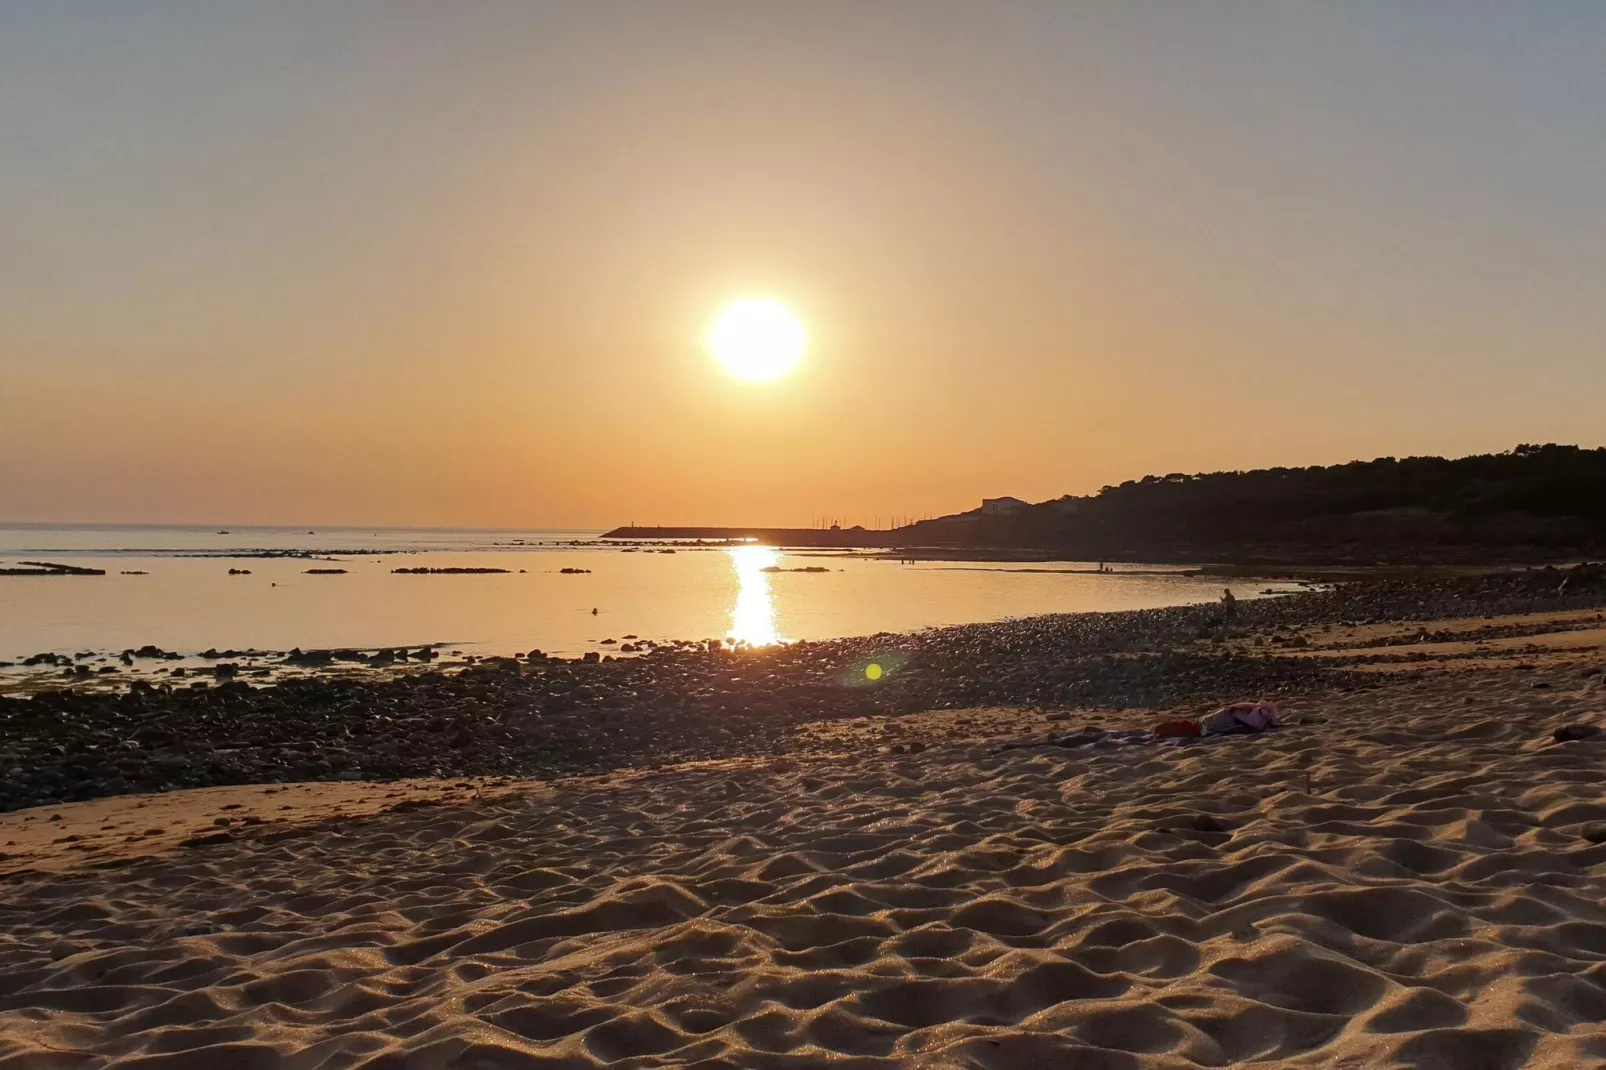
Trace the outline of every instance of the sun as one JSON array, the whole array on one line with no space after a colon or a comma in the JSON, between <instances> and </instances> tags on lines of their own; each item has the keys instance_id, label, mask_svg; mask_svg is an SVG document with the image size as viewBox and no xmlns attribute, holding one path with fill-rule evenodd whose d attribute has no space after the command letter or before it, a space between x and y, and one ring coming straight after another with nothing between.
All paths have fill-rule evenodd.
<instances>
[{"instance_id":1,"label":"sun","mask_svg":"<svg viewBox=\"0 0 1606 1070\"><path fill-rule=\"evenodd\" d=\"M720 365L732 376L746 381L761 382L779 380L793 370L801 360L807 343L806 332L799 318L781 302L768 297L751 297L732 301L721 309L710 326L706 338L707 346Z\"/></svg>"}]
</instances>

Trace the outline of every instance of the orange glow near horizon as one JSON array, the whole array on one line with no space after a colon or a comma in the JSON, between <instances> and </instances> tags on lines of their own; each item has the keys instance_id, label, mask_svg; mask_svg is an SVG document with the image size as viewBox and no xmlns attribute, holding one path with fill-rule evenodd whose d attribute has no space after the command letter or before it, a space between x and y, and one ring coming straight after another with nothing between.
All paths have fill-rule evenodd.
<instances>
[{"instance_id":1,"label":"orange glow near horizon","mask_svg":"<svg viewBox=\"0 0 1606 1070\"><path fill-rule=\"evenodd\" d=\"M870 526L968 511L992 496L1042 501L1146 476L1500 451L1520 442L1603 443L1606 254L1597 202L1606 156L1595 99L1606 96L1597 4L1536 18L1519 5L1016 4L1007 19L982 3L653 5L599 0L568 4L101 4L89 19L71 3L0 7L0 145L0 212L0 522L607 530L618 525Z\"/></svg>"}]
</instances>

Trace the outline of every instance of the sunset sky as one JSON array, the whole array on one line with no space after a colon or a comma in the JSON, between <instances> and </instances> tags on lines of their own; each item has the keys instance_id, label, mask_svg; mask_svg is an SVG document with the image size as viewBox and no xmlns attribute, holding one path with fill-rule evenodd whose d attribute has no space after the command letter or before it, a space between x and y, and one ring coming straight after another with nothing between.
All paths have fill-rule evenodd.
<instances>
[{"instance_id":1,"label":"sunset sky","mask_svg":"<svg viewBox=\"0 0 1606 1070\"><path fill-rule=\"evenodd\" d=\"M1157 473L1506 449L1524 440L1601 444L1606 433L1606 6L1597 2L1233 3L729 2L76 2L0 0L0 520L588 527L628 523L851 523L952 512L1004 493L1036 500ZM753 293L778 298L803 321L809 347L794 372L770 383L732 379L703 346L706 327L725 302Z\"/></svg>"}]
</instances>

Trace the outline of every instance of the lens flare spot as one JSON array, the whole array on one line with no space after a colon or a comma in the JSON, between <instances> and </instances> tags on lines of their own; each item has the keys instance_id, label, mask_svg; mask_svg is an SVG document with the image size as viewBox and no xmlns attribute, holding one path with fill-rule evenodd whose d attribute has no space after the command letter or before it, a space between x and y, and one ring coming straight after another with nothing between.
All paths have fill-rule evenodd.
<instances>
[{"instance_id":1,"label":"lens flare spot","mask_svg":"<svg viewBox=\"0 0 1606 1070\"><path fill-rule=\"evenodd\" d=\"M845 687L880 687L889 684L907 661L907 655L895 650L883 650L871 656L862 657L843 667L837 677L838 683Z\"/></svg>"}]
</instances>

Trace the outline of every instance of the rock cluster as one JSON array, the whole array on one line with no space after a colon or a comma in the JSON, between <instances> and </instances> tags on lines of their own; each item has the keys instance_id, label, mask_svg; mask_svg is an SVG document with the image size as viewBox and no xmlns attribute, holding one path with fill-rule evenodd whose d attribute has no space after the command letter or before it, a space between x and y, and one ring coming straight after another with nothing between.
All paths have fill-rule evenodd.
<instances>
[{"instance_id":1,"label":"rock cluster","mask_svg":"<svg viewBox=\"0 0 1606 1070\"><path fill-rule=\"evenodd\" d=\"M426 567L396 568L391 570L393 574L448 575L479 574L506 574L511 571L503 568L487 567Z\"/></svg>"},{"instance_id":2,"label":"rock cluster","mask_svg":"<svg viewBox=\"0 0 1606 1070\"><path fill-rule=\"evenodd\" d=\"M194 689L136 685L125 694L46 692L28 700L0 700L0 809L115 793L223 784L301 780L578 772L783 749L788 730L804 721L983 704L1159 705L1267 690L1308 689L1334 683L1335 673L1315 664L1203 654L1069 657L1052 631L1025 643L976 629L739 651L710 646L662 647L643 657L584 661L490 659L456 673L432 672L373 681L303 679L255 689L220 671L217 686ZM871 684L865 666L873 662L894 665Z\"/></svg>"}]
</instances>

